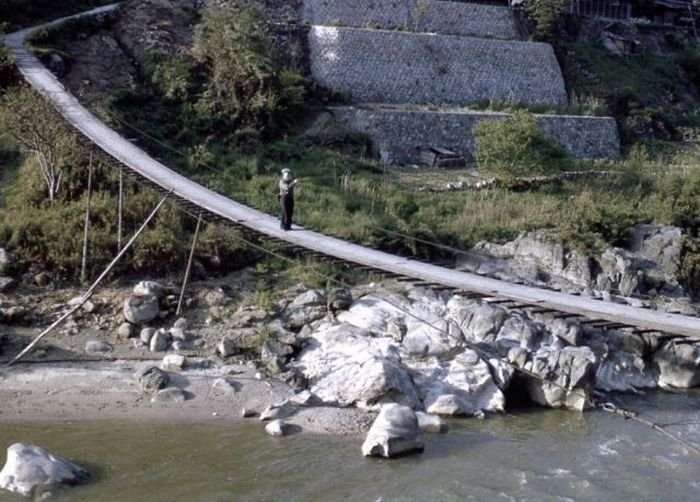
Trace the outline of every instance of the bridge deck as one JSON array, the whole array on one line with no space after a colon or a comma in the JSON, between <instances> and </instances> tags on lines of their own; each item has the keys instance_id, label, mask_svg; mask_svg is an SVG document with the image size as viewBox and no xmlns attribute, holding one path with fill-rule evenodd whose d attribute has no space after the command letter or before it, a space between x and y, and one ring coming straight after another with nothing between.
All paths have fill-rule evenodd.
<instances>
[{"instance_id":1,"label":"bridge deck","mask_svg":"<svg viewBox=\"0 0 700 502\"><path fill-rule=\"evenodd\" d=\"M523 285L518 285L420 262L364 247L295 226L292 231L286 232L280 229L277 219L224 197L180 175L154 159L106 125L79 103L23 44L27 35L37 28L31 28L5 36L5 43L13 53L18 67L26 81L47 98L68 122L101 149L125 166L163 189L191 202L211 213L276 239L346 261L417 279L429 283L511 300L521 303L623 325L677 334L700 339L700 318L662 312L601 301ZM80 15L90 15L109 11L116 6L106 6ZM65 18L48 24L61 23Z\"/></svg>"}]
</instances>

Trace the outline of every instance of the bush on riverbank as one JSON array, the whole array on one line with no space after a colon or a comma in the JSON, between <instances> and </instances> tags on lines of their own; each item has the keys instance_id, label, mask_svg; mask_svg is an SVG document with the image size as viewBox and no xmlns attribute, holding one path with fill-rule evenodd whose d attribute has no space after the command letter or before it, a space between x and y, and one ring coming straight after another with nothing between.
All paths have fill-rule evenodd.
<instances>
[{"instance_id":1,"label":"bush on riverbank","mask_svg":"<svg viewBox=\"0 0 700 502\"><path fill-rule=\"evenodd\" d=\"M16 87L6 91L1 104L18 103L23 106L6 106L0 110L1 123L14 124L13 134L18 135L18 121L29 127L25 135L33 136L32 127L40 125L43 132L50 131L53 139L44 137L45 148L39 151L26 149L22 161L17 163L16 143L11 142L11 134L4 135L2 145L3 176L10 181L4 189L4 206L0 219L0 246L7 246L17 259L18 268L25 270L32 268L49 270L63 277L77 277L82 257L82 240L90 154L78 141L77 137L40 96L25 87ZM136 242L126 261L117 269L123 271L161 273L184 268L195 221L172 204L165 204L151 226ZM93 164L92 193L88 255L91 275L103 268L117 252L117 202L118 172L96 159ZM231 268L243 265L251 258L252 252L239 242L234 231L205 229L198 250L200 256L216 256L224 259ZM123 215L123 243L134 232L157 203L160 196L149 189L127 181L124 194ZM52 199L47 196L47 181L39 161L52 154L58 170L53 175L58 179ZM25 108L32 110L31 119L16 114Z\"/></svg>"},{"instance_id":2,"label":"bush on riverbank","mask_svg":"<svg viewBox=\"0 0 700 502\"><path fill-rule=\"evenodd\" d=\"M561 171L568 156L562 145L546 137L539 126L537 116L524 111L517 111L507 118L481 121L474 128L476 155L479 166L483 171L505 178L514 178L541 175L549 175Z\"/></svg>"}]
</instances>

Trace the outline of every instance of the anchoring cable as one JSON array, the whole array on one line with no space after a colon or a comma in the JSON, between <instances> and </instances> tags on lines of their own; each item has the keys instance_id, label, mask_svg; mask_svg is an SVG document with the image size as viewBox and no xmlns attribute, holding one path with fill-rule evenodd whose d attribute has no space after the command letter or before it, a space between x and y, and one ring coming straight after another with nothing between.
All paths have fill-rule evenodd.
<instances>
[{"instance_id":1,"label":"anchoring cable","mask_svg":"<svg viewBox=\"0 0 700 502\"><path fill-rule=\"evenodd\" d=\"M5 365L8 367L14 364L33 349L37 344L55 328L74 313L87 302L103 279L107 276L119 260L126 252L155 216L168 197L167 194L151 212L138 230L118 253L102 273L84 293L80 296L80 300L39 335L30 343L16 356L9 362Z\"/></svg>"}]
</instances>

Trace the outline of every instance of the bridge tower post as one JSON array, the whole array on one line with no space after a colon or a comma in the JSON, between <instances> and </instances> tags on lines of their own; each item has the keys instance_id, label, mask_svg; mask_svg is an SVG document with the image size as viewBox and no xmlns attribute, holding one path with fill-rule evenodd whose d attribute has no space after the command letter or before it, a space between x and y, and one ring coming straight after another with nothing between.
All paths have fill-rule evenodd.
<instances>
[{"instance_id":1,"label":"bridge tower post","mask_svg":"<svg viewBox=\"0 0 700 502\"><path fill-rule=\"evenodd\" d=\"M185 292L189 279L196 246L202 220L202 213L200 212L198 216L197 224L195 230L188 260L181 290L176 311L176 316L179 316L181 314L182 306L183 301Z\"/></svg>"}]
</instances>

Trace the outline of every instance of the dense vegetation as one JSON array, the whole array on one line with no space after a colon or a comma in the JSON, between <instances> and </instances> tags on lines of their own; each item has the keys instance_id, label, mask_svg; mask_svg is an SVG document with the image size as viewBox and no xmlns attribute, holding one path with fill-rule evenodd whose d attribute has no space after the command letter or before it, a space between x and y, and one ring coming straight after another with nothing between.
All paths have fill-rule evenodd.
<instances>
[{"instance_id":1,"label":"dense vegetation","mask_svg":"<svg viewBox=\"0 0 700 502\"><path fill-rule=\"evenodd\" d=\"M87 173L91 156L48 103L25 85L5 89L0 103L0 130L5 132L0 143L0 160L12 181L5 191L4 207L0 217L0 240L14 252L21 269L47 269L63 277L75 277L81 261L81 241L87 193ZM127 261L120 267L122 271L161 273L184 266L189 241L194 227L194 219L181 211L173 204L166 204L159 213L153 225L136 241ZM118 171L96 159L93 166L89 263L93 274L110 261L117 249L117 201ZM251 256L236 239L236 233L212 227L205 227L198 251L202 257L215 256L231 264L244 263ZM158 202L158 194L133 182L126 182L124 191L123 242L138 228L145 217ZM49 157L56 158L53 177L49 182L45 165ZM34 149L31 139L43 135L44 148ZM25 153L24 158L12 153L13 144Z\"/></svg>"},{"instance_id":2,"label":"dense vegetation","mask_svg":"<svg viewBox=\"0 0 700 502\"><path fill-rule=\"evenodd\" d=\"M688 235L682 277L696 292L700 286L700 246L695 241L700 230L700 155L694 142L659 150L656 134L640 134L639 117L664 114L672 132L668 139L692 138L697 132L697 111L689 105L687 79L678 78L679 72L698 75L698 48L690 44L671 58L644 57L624 59L612 56L589 44L568 44L564 67L576 102L617 113L627 145L621 161L576 161L566 158L560 147L543 138L531 113L519 112L509 121L486 123L476 132L481 167L505 178L565 170L592 171L592 175L524 188L517 184L480 191L420 191L416 185L402 182L401 171L389 169L369 157L366 139L334 125L313 138L298 134L309 123L318 102L329 98L303 78L278 66L269 58L270 44L256 12L229 4L205 12L195 38L194 58L154 51L139 55L139 89L114 94L97 110L107 120L178 170L214 189L271 214L278 212L275 188L280 165L289 164L300 181L297 193L297 220L305 226L392 251L435 257L442 252L422 241L433 241L465 249L483 239L502 242L530 229L549 228L569 245L595 252L608 245L624 245L632 224L653 221L681 226ZM87 155L83 152L66 167L66 181L55 204L49 203L32 153L20 160L5 147L5 164L19 170L7 194L0 243L13 247L24 265L35 263L72 275L78 264L79 243L74 236L80 233L84 208ZM170 207L135 250L130 267L181 266L195 221ZM103 263L114 249L115 173L105 166L98 166L93 227L103 230L90 245L95 264ZM143 188L129 183L128 228L133 230L158 198ZM214 238L212 226L200 253L241 255L236 236ZM671 89L684 97L669 107L661 98ZM594 72L599 81L585 77Z\"/></svg>"},{"instance_id":3,"label":"dense vegetation","mask_svg":"<svg viewBox=\"0 0 700 502\"><path fill-rule=\"evenodd\" d=\"M571 92L580 97L604 103L609 113L617 118L624 145L640 141L649 142L653 140L679 141L684 139L684 135L700 128L699 98L697 84L700 80L700 45L688 40L679 50L664 56L643 52L627 58L613 55L600 45L571 42L559 44L564 57L564 70Z\"/></svg>"},{"instance_id":4,"label":"dense vegetation","mask_svg":"<svg viewBox=\"0 0 700 502\"><path fill-rule=\"evenodd\" d=\"M494 174L506 178L515 178L536 175L544 175L555 174L562 170L567 159L567 153L563 146L545 136L539 126L536 116L530 113L517 111L504 120L483 121L477 124L474 129L477 157L481 169L485 172Z\"/></svg>"}]
</instances>

